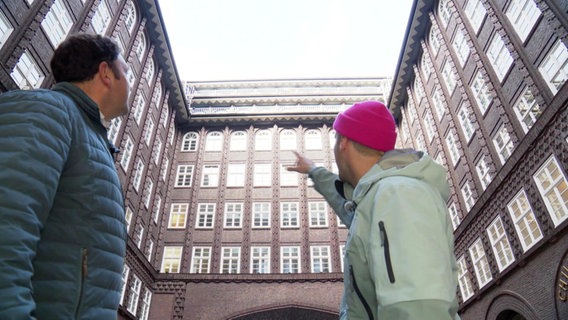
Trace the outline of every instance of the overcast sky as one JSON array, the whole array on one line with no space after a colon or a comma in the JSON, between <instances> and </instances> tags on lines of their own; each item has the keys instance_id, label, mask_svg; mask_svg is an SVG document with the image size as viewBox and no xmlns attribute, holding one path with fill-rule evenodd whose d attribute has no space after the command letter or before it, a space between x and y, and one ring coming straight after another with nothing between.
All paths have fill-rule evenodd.
<instances>
[{"instance_id":1,"label":"overcast sky","mask_svg":"<svg viewBox=\"0 0 568 320\"><path fill-rule=\"evenodd\" d=\"M393 76L396 68L413 0L160 0L159 4L162 12L179 74L182 80L197 81L222 80L246 80L312 78L339 78Z\"/></svg>"}]
</instances>

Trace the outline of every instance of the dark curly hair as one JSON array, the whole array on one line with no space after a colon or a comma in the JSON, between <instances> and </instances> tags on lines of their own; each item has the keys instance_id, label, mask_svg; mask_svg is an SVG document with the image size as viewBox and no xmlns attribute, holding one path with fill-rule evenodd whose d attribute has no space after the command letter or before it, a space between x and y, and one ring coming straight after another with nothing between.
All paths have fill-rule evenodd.
<instances>
[{"instance_id":1,"label":"dark curly hair","mask_svg":"<svg viewBox=\"0 0 568 320\"><path fill-rule=\"evenodd\" d=\"M120 77L120 72L117 72L114 62L118 58L120 51L116 43L111 39L104 36L93 34L79 33L70 36L57 47L50 62L51 69L56 82L81 82L91 80L98 71L98 68L101 62L107 62L113 71L116 78Z\"/></svg>"}]
</instances>

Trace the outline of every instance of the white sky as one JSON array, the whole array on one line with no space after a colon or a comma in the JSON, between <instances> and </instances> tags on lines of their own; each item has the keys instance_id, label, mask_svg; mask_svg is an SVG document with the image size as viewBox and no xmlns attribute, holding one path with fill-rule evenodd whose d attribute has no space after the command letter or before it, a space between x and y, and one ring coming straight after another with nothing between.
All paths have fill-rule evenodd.
<instances>
[{"instance_id":1,"label":"white sky","mask_svg":"<svg viewBox=\"0 0 568 320\"><path fill-rule=\"evenodd\" d=\"M282 79L307 78L338 78L394 76L413 0L160 0L159 4L164 19L180 79L192 81Z\"/></svg>"}]
</instances>

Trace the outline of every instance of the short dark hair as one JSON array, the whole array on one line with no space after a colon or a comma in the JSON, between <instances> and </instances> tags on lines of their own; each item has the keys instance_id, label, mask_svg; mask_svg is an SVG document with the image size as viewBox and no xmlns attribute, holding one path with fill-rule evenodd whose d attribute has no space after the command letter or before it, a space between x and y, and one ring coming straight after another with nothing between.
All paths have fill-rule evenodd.
<instances>
[{"instance_id":1,"label":"short dark hair","mask_svg":"<svg viewBox=\"0 0 568 320\"><path fill-rule=\"evenodd\" d=\"M91 80L98 71L98 68L101 62L107 62L114 72L115 76L119 77L120 73L116 71L114 61L116 61L120 53L119 47L113 40L107 37L95 34L78 33L70 36L57 47L50 62L51 70L56 82L81 82Z\"/></svg>"}]
</instances>

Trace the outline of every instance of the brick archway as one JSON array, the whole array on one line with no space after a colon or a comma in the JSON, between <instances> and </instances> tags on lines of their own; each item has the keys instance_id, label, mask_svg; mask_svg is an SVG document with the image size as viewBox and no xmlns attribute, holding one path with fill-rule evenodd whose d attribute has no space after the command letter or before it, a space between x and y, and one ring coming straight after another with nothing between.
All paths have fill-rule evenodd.
<instances>
[{"instance_id":1,"label":"brick archway","mask_svg":"<svg viewBox=\"0 0 568 320\"><path fill-rule=\"evenodd\" d=\"M335 320L338 318L338 314L321 310L316 310L298 306L287 306L283 307L279 307L266 310L261 310L248 313L244 315L239 315L226 320L263 320L267 319L276 320Z\"/></svg>"}]
</instances>

